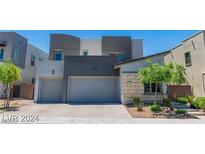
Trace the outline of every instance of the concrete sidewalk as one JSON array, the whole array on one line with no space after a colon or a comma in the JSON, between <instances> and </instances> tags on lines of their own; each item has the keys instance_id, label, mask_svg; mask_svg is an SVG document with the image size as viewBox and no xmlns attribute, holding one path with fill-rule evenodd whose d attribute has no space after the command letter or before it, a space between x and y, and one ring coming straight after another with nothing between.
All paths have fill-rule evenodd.
<instances>
[{"instance_id":1,"label":"concrete sidewalk","mask_svg":"<svg viewBox=\"0 0 205 154\"><path fill-rule=\"evenodd\" d=\"M39 121L33 122L11 122L13 125L13 123L20 124L205 124L205 119L204 117L200 117L200 119L157 119L139 118L89 118L71 117L39 117ZM0 123L4 123L6 122L1 122L0 120ZM0 118L1 119L2 119L1 115Z\"/></svg>"}]
</instances>

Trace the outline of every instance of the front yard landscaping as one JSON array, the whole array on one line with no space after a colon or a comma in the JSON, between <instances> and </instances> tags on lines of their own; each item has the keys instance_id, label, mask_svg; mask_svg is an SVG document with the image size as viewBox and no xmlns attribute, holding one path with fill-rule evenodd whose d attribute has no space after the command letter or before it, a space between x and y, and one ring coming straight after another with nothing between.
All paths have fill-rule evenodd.
<instances>
[{"instance_id":1,"label":"front yard landscaping","mask_svg":"<svg viewBox=\"0 0 205 154\"><path fill-rule=\"evenodd\" d=\"M152 103L145 103L141 101L139 97L137 97L133 98L133 103L125 105L124 105L127 110L132 117L135 118L157 118L176 119L197 119L197 115L198 114L205 116L204 108L205 104L205 99L204 97L192 98L191 100L191 96L187 96L185 97L181 97L178 99L176 100L189 100L185 103L184 101L183 103L179 101L171 101L168 99L163 98L162 102ZM198 113L196 114L193 113Z\"/></svg>"},{"instance_id":2,"label":"front yard landscaping","mask_svg":"<svg viewBox=\"0 0 205 154\"><path fill-rule=\"evenodd\" d=\"M180 119L188 119L197 118L195 112L189 112L192 111L196 111L197 114L204 115L205 107L205 97L199 97L195 98L194 96L190 96L178 97L177 100L170 100L163 97L163 91L162 84L171 85L179 85L188 84L188 81L186 79L186 68L182 65L177 64L173 63L166 63L162 64L156 63L152 63L151 61L147 61L148 66L140 69L138 73L141 81L144 85L149 85L153 83L156 85L153 91L155 95L153 102L145 102L141 101L140 97L134 97L131 104L125 105L125 107L132 117L137 118L157 118ZM157 100L157 95L160 95L160 100ZM143 89L145 93L147 89ZM151 88L148 88L148 92L149 90Z\"/></svg>"}]
</instances>

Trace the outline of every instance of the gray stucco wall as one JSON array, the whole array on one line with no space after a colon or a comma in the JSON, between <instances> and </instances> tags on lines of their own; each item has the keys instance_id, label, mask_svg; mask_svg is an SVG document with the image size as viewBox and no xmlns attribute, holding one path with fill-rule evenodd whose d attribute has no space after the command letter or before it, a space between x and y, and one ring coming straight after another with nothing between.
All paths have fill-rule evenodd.
<instances>
[{"instance_id":1,"label":"gray stucco wall","mask_svg":"<svg viewBox=\"0 0 205 154\"><path fill-rule=\"evenodd\" d=\"M119 76L119 72L118 70L114 70L114 65L117 61L117 57L115 56L66 56L64 62L64 76Z\"/></svg>"},{"instance_id":2,"label":"gray stucco wall","mask_svg":"<svg viewBox=\"0 0 205 154\"><path fill-rule=\"evenodd\" d=\"M141 39L134 39L130 40L132 41L132 47L131 45L132 49L132 59L140 58L143 57L143 40Z\"/></svg>"},{"instance_id":3,"label":"gray stucco wall","mask_svg":"<svg viewBox=\"0 0 205 154\"><path fill-rule=\"evenodd\" d=\"M15 64L21 68L25 68L25 64L27 48L27 44L28 40L25 38L14 32L1 32L0 35L0 42L6 42L5 52L4 55L4 59L11 58L13 62L15 51L15 49L19 49L20 53L19 51L19 58L17 63Z\"/></svg>"},{"instance_id":4,"label":"gray stucco wall","mask_svg":"<svg viewBox=\"0 0 205 154\"><path fill-rule=\"evenodd\" d=\"M80 55L80 38L74 36L63 34L51 34L50 37L50 47L49 56L49 60L53 60L53 54L55 49L62 49L63 55L62 54L62 59L64 59L64 56L69 55Z\"/></svg>"},{"instance_id":5,"label":"gray stucco wall","mask_svg":"<svg viewBox=\"0 0 205 154\"><path fill-rule=\"evenodd\" d=\"M132 58L131 47L131 38L129 37L112 36L111 36L103 36L102 39L102 51L103 55L110 55L110 52L124 52L125 56L125 60L128 60Z\"/></svg>"}]
</instances>

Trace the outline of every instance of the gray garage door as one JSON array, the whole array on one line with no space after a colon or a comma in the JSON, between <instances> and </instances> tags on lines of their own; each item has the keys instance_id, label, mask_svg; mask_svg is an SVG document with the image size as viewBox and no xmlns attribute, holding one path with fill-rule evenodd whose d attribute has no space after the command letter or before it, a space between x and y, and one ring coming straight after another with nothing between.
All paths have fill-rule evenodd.
<instances>
[{"instance_id":1,"label":"gray garage door","mask_svg":"<svg viewBox=\"0 0 205 154\"><path fill-rule=\"evenodd\" d=\"M82 102L89 103L109 103L107 102L114 103L119 102L118 89L118 82L117 78L111 78L107 77L103 78L92 77L86 78L73 78L71 77L69 81L69 83L68 98L69 102L73 102L82 103Z\"/></svg>"},{"instance_id":2,"label":"gray garage door","mask_svg":"<svg viewBox=\"0 0 205 154\"><path fill-rule=\"evenodd\" d=\"M63 80L61 79L41 79L41 85L40 83L41 87L40 98L40 102L53 103L60 103L62 102L62 98L63 84Z\"/></svg>"}]
</instances>

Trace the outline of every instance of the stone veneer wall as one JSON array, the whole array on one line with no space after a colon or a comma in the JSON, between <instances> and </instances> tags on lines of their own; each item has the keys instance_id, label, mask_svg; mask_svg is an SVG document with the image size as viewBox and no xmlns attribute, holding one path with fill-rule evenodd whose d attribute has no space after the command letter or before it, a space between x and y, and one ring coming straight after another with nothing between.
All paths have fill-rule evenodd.
<instances>
[{"instance_id":1,"label":"stone veneer wall","mask_svg":"<svg viewBox=\"0 0 205 154\"><path fill-rule=\"evenodd\" d=\"M122 92L123 100L122 98L123 104L127 104L132 102L133 97L141 97L144 93L144 86L139 79L138 75L136 74L138 73L123 73L121 77L122 83Z\"/></svg>"},{"instance_id":2,"label":"stone veneer wall","mask_svg":"<svg viewBox=\"0 0 205 154\"><path fill-rule=\"evenodd\" d=\"M125 104L132 103L133 97L140 97L141 100L148 103L149 102L153 102L155 97L154 94L144 94L144 84L142 84L139 78L137 73L123 73L121 78L122 82L122 100L123 104ZM159 100L160 100L160 95L158 95L156 99ZM164 97L166 97L165 95Z\"/></svg>"}]
</instances>

